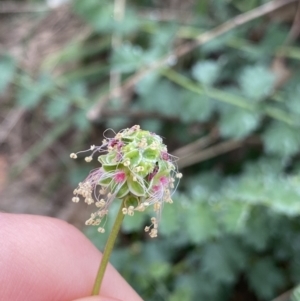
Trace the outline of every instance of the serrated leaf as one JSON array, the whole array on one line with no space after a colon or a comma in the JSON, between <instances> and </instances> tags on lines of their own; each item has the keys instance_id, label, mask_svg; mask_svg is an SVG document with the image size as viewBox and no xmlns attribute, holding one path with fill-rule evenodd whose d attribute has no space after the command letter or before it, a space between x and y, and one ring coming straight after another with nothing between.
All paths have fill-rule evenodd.
<instances>
[{"instance_id":1,"label":"serrated leaf","mask_svg":"<svg viewBox=\"0 0 300 301\"><path fill-rule=\"evenodd\" d=\"M185 109L179 110L179 115L182 120L186 122L199 121L207 121L211 116L214 110L215 106L215 101L207 96L205 95L201 95L194 93L190 91L185 90L182 94L181 101L181 107Z\"/></svg>"},{"instance_id":2,"label":"serrated leaf","mask_svg":"<svg viewBox=\"0 0 300 301\"><path fill-rule=\"evenodd\" d=\"M220 121L220 131L223 136L232 138L237 139L242 139L246 137L250 134L259 126L260 120L260 116L256 113L241 109L236 108L232 108L222 113Z\"/></svg>"},{"instance_id":3,"label":"serrated leaf","mask_svg":"<svg viewBox=\"0 0 300 301\"><path fill-rule=\"evenodd\" d=\"M216 281L226 283L230 283L234 281L235 277L235 272L230 263L227 259L224 253L222 246L218 243L211 243L206 245L205 244L202 254L202 259L203 271L207 273Z\"/></svg>"},{"instance_id":4,"label":"serrated leaf","mask_svg":"<svg viewBox=\"0 0 300 301\"><path fill-rule=\"evenodd\" d=\"M268 219L267 215L261 210L258 208L254 208L249 216L248 221L247 219L247 224L243 232L244 234L245 242L260 251L265 249L268 243L270 236L269 226Z\"/></svg>"},{"instance_id":5,"label":"serrated leaf","mask_svg":"<svg viewBox=\"0 0 300 301\"><path fill-rule=\"evenodd\" d=\"M140 46L134 45L127 43L128 44L124 44L116 49L113 54L111 60L113 70L116 71L126 73L131 72L141 67L146 61L146 55L145 53Z\"/></svg>"},{"instance_id":6,"label":"serrated leaf","mask_svg":"<svg viewBox=\"0 0 300 301\"><path fill-rule=\"evenodd\" d=\"M186 209L186 214L189 218L184 220L186 225L186 232L190 240L195 243L199 243L203 242L209 238L217 236L219 233L218 225L215 217L209 205L203 202L204 203L199 203L191 205Z\"/></svg>"},{"instance_id":7,"label":"serrated leaf","mask_svg":"<svg viewBox=\"0 0 300 301\"><path fill-rule=\"evenodd\" d=\"M144 77L136 84L135 89L138 94L143 95L147 95L147 94L152 92L153 89L157 83L160 77L160 75L156 72L151 72Z\"/></svg>"},{"instance_id":8,"label":"serrated leaf","mask_svg":"<svg viewBox=\"0 0 300 301\"><path fill-rule=\"evenodd\" d=\"M250 206L246 203L229 200L224 200L224 203L221 210L220 217L220 221L225 231L231 233L239 233L243 231L249 215Z\"/></svg>"},{"instance_id":9,"label":"serrated leaf","mask_svg":"<svg viewBox=\"0 0 300 301\"><path fill-rule=\"evenodd\" d=\"M11 56L7 55L2 55L4 56L0 56L0 94L3 93L7 86L11 81L13 78L15 71L16 67L16 63L14 59Z\"/></svg>"},{"instance_id":10,"label":"serrated leaf","mask_svg":"<svg viewBox=\"0 0 300 301\"><path fill-rule=\"evenodd\" d=\"M173 85L168 81L162 80L156 84L155 89L151 91L151 92L140 99L140 104L144 109L152 111L156 111L169 116L173 116L179 113L182 108L180 106L180 102L181 96L178 90L178 88Z\"/></svg>"},{"instance_id":11,"label":"serrated leaf","mask_svg":"<svg viewBox=\"0 0 300 301\"><path fill-rule=\"evenodd\" d=\"M291 156L295 154L299 151L300 147L300 139L299 130L291 127L283 123L277 122L275 121L269 126L262 136L266 152L268 153L275 154L282 156L286 158Z\"/></svg>"},{"instance_id":12,"label":"serrated leaf","mask_svg":"<svg viewBox=\"0 0 300 301\"><path fill-rule=\"evenodd\" d=\"M248 275L247 275L249 282L250 286L255 292L259 297L267 300L272 298L276 296L280 291L280 289L284 287L285 283L285 279L284 275L280 269L275 265L271 258L263 258L250 265Z\"/></svg>"},{"instance_id":13,"label":"serrated leaf","mask_svg":"<svg viewBox=\"0 0 300 301\"><path fill-rule=\"evenodd\" d=\"M218 63L215 61L211 60L207 60L205 61L201 61L195 64L192 69L192 74L195 79L204 85L210 86L214 84L216 81L218 77L220 71L220 67Z\"/></svg>"},{"instance_id":14,"label":"serrated leaf","mask_svg":"<svg viewBox=\"0 0 300 301\"><path fill-rule=\"evenodd\" d=\"M238 82L241 88L244 95L249 98L255 101L258 101L269 95L272 91L274 87L276 79L275 75L267 68L265 66L257 65L255 66L248 66L243 69L238 79Z\"/></svg>"}]
</instances>

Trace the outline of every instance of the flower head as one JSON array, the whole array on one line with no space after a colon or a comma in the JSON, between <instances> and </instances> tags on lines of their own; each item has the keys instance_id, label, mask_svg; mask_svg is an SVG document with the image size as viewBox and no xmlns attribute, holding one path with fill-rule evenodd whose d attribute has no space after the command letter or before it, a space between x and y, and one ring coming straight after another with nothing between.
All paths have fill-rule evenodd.
<instances>
[{"instance_id":1,"label":"flower head","mask_svg":"<svg viewBox=\"0 0 300 301\"><path fill-rule=\"evenodd\" d=\"M97 160L101 163L101 167L92 171L89 175L74 191L73 201L78 202L81 196L88 205L93 204L97 207L97 211L92 213L86 224L99 226L107 215L109 211L109 206L115 198L124 199L125 206L122 210L123 214L131 216L137 211L144 211L148 206L153 206L156 217L151 217L151 225L146 227L144 231L149 232L150 237L156 237L158 232L158 225L164 203L172 203L172 195L182 174L178 173L175 158L167 152L167 147L163 143L161 137L151 132L142 130L138 125L123 130L116 134L114 138L108 138L104 139L101 146L91 146L92 154L84 159L87 162L91 162L96 153L101 153ZM71 153L71 158L76 159L79 153ZM102 233L105 231L102 226L97 229Z\"/></svg>"}]
</instances>

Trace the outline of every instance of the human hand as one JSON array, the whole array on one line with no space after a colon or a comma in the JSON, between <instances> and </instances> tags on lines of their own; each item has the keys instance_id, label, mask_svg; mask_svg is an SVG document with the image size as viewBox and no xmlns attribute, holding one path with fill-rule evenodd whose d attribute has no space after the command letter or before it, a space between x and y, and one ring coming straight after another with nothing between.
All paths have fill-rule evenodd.
<instances>
[{"instance_id":1,"label":"human hand","mask_svg":"<svg viewBox=\"0 0 300 301\"><path fill-rule=\"evenodd\" d=\"M108 266L101 289L100 296L86 297L90 295L94 281L101 258L101 254L83 234L74 227L63 221L53 218L30 215L0 213L0 301L7 301L86 301L143 301L112 266Z\"/></svg>"}]
</instances>

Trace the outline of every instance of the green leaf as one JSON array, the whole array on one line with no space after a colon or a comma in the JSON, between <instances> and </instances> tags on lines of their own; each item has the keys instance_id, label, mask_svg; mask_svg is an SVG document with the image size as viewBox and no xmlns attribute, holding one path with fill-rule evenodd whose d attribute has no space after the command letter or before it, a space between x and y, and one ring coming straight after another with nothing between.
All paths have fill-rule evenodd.
<instances>
[{"instance_id":1,"label":"green leaf","mask_svg":"<svg viewBox=\"0 0 300 301\"><path fill-rule=\"evenodd\" d=\"M266 152L272 154L276 154L287 158L295 154L299 151L300 147L300 139L299 130L291 127L283 123L278 122L274 121L267 129L262 136Z\"/></svg>"},{"instance_id":2,"label":"green leaf","mask_svg":"<svg viewBox=\"0 0 300 301\"><path fill-rule=\"evenodd\" d=\"M134 212L136 213L132 216L126 216L123 223L122 224L122 229L124 233L128 233L137 232L141 233L145 230L143 228L145 220L146 215L140 212Z\"/></svg>"},{"instance_id":3,"label":"green leaf","mask_svg":"<svg viewBox=\"0 0 300 301\"><path fill-rule=\"evenodd\" d=\"M45 109L47 118L52 121L60 118L66 115L69 109L70 105L70 101L68 98L61 96L56 96L55 98L48 100L48 102Z\"/></svg>"},{"instance_id":4,"label":"green leaf","mask_svg":"<svg viewBox=\"0 0 300 301\"><path fill-rule=\"evenodd\" d=\"M132 34L134 32L139 29L139 27L141 24L138 13L131 8L127 6L125 12L125 14L121 22L114 21L113 29L114 31L124 35Z\"/></svg>"},{"instance_id":5,"label":"green leaf","mask_svg":"<svg viewBox=\"0 0 300 301\"><path fill-rule=\"evenodd\" d=\"M100 2L96 0L87 0L83 1L79 0L75 0L72 4L76 13L83 17L94 29L99 32L110 32L114 29L113 7L113 3L103 0Z\"/></svg>"},{"instance_id":6,"label":"green leaf","mask_svg":"<svg viewBox=\"0 0 300 301\"><path fill-rule=\"evenodd\" d=\"M291 301L300 301L300 285L298 285L293 291L291 299Z\"/></svg>"},{"instance_id":7,"label":"green leaf","mask_svg":"<svg viewBox=\"0 0 300 301\"><path fill-rule=\"evenodd\" d=\"M226 232L233 233L238 233L242 232L244 228L248 218L250 208L249 204L241 202L230 200L225 199L222 204L220 216L220 221Z\"/></svg>"},{"instance_id":8,"label":"green leaf","mask_svg":"<svg viewBox=\"0 0 300 301\"><path fill-rule=\"evenodd\" d=\"M243 232L244 234L244 238L245 242L260 251L265 249L267 247L269 239L270 239L269 222L266 212L263 212L261 208L257 207L259 208L254 208L248 218L246 227L245 228Z\"/></svg>"},{"instance_id":9,"label":"green leaf","mask_svg":"<svg viewBox=\"0 0 300 301\"><path fill-rule=\"evenodd\" d=\"M88 119L87 118L87 112L84 110L79 110L74 114L73 118L73 122L76 127L81 131L87 131L90 127L91 125Z\"/></svg>"},{"instance_id":10,"label":"green leaf","mask_svg":"<svg viewBox=\"0 0 300 301\"><path fill-rule=\"evenodd\" d=\"M196 204L190 205L186 209L186 213L182 213L189 217L184 220L186 227L186 232L191 242L197 243L201 243L210 238L218 235L219 233L218 225L215 217L210 207L207 203L202 202Z\"/></svg>"},{"instance_id":11,"label":"green leaf","mask_svg":"<svg viewBox=\"0 0 300 301\"><path fill-rule=\"evenodd\" d=\"M16 63L12 56L6 55L2 55L4 56L0 56L0 95L4 92L8 84L12 81L15 71L16 67Z\"/></svg>"},{"instance_id":12,"label":"green leaf","mask_svg":"<svg viewBox=\"0 0 300 301\"><path fill-rule=\"evenodd\" d=\"M146 63L146 55L140 46L134 45L127 43L128 44L124 44L116 49L113 54L111 60L113 70L116 71L126 73L134 71L139 68L145 63Z\"/></svg>"},{"instance_id":13,"label":"green leaf","mask_svg":"<svg viewBox=\"0 0 300 301\"><path fill-rule=\"evenodd\" d=\"M176 198L175 202L172 204L166 204L163 209L162 214L161 220L159 226L159 233L161 233L164 235L171 235L179 230L180 230L181 224L181 217L179 213L180 212L182 208L179 202L180 202L180 198Z\"/></svg>"},{"instance_id":14,"label":"green leaf","mask_svg":"<svg viewBox=\"0 0 300 301\"><path fill-rule=\"evenodd\" d=\"M20 81L21 86L17 93L17 100L19 104L23 107L27 109L32 109L38 105L42 100L42 98L50 92L55 87L54 83L49 75L45 74L42 74L36 82L32 82L34 81L28 77L23 76Z\"/></svg>"},{"instance_id":15,"label":"green leaf","mask_svg":"<svg viewBox=\"0 0 300 301\"><path fill-rule=\"evenodd\" d=\"M223 136L232 138L237 139L242 139L246 137L250 134L259 126L260 120L260 116L256 113L237 108L232 107L226 111L222 113L220 123L220 131Z\"/></svg>"},{"instance_id":16,"label":"green leaf","mask_svg":"<svg viewBox=\"0 0 300 301\"><path fill-rule=\"evenodd\" d=\"M193 68L192 70L192 74L195 79L204 85L210 86L214 84L216 81L218 77L220 71L220 67L218 63L216 61L210 60L206 60L208 61L201 61L197 63L196 64Z\"/></svg>"},{"instance_id":17,"label":"green leaf","mask_svg":"<svg viewBox=\"0 0 300 301\"><path fill-rule=\"evenodd\" d=\"M169 116L173 116L179 113L182 109L180 106L181 95L177 87L173 85L168 81L162 80L156 84L155 89L151 91L151 92L140 99L141 103L140 103L143 108L150 111L156 111L162 114Z\"/></svg>"},{"instance_id":18,"label":"green leaf","mask_svg":"<svg viewBox=\"0 0 300 301\"><path fill-rule=\"evenodd\" d=\"M275 75L266 67L259 65L254 66L248 66L243 69L239 77L238 82L241 88L244 95L253 100L257 101L261 100L267 96L271 93L274 87L276 79Z\"/></svg>"},{"instance_id":19,"label":"green leaf","mask_svg":"<svg viewBox=\"0 0 300 301\"><path fill-rule=\"evenodd\" d=\"M160 77L159 73L155 72L151 72L145 76L136 84L135 89L138 94L142 95L146 95L152 92Z\"/></svg>"},{"instance_id":20,"label":"green leaf","mask_svg":"<svg viewBox=\"0 0 300 301\"><path fill-rule=\"evenodd\" d=\"M157 281L159 281L166 277L170 273L171 269L171 265L166 262L155 262L150 265L150 267L149 272L152 278L156 280Z\"/></svg>"},{"instance_id":21,"label":"green leaf","mask_svg":"<svg viewBox=\"0 0 300 301\"><path fill-rule=\"evenodd\" d=\"M212 243L205 245L202 253L202 257L203 271L211 276L215 281L219 282L228 283L232 283L235 278L235 272L231 264L226 257L222 245L217 242L216 243Z\"/></svg>"},{"instance_id":22,"label":"green leaf","mask_svg":"<svg viewBox=\"0 0 300 301\"><path fill-rule=\"evenodd\" d=\"M250 286L260 298L266 299L266 300L274 298L276 295L280 293L280 289L285 286L285 277L281 270L276 266L271 258L264 258L257 261L249 266L248 278Z\"/></svg>"},{"instance_id":23,"label":"green leaf","mask_svg":"<svg viewBox=\"0 0 300 301\"><path fill-rule=\"evenodd\" d=\"M207 121L211 116L214 110L215 106L215 100L214 100L206 95L200 95L187 90L184 90L182 94L181 101L181 107L185 109L179 110L179 115L182 120L186 122L199 121Z\"/></svg>"}]
</instances>

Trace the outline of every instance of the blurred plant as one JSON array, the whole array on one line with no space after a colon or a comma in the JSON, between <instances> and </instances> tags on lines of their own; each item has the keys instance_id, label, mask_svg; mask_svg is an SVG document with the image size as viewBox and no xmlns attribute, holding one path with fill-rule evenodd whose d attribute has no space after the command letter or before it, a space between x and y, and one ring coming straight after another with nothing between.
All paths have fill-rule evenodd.
<instances>
[{"instance_id":1,"label":"blurred plant","mask_svg":"<svg viewBox=\"0 0 300 301\"><path fill-rule=\"evenodd\" d=\"M141 295L147 300L208 300L269 300L299 285L300 178L300 109L299 36L293 28L299 28L299 9L295 0L266 1L215 0L180 1L180 7L169 1L162 2L141 0L127 1L122 22L118 22L113 18L113 1L74 0L71 9L80 18L85 27L83 34L70 37L69 42L56 53L46 58L36 73L31 74L8 52L0 56L0 94L10 93L17 104L31 116L28 133L36 132L42 119L44 128L35 143L29 143L26 153L13 157L21 160L16 163L21 171L49 148L64 138L65 150L79 147L108 127L119 129L140 123L142 127L165 137L171 153L179 157L178 166L185 169L185 178L172 206L165 206L160 225L160 234L155 243L139 230L147 225L148 216L136 214L124 220L119 245L112 255L112 262ZM85 176L87 170L80 164L70 164L59 150L59 162L66 164L58 174L62 178L69 178L73 186ZM105 233L99 237L96 227L88 227L86 233L100 249L107 237L113 218L108 218ZM111 101L110 72L119 73L121 82L120 97ZM1 123L0 142L3 132L8 137L14 121L9 113L4 127ZM114 33L122 38L119 46L111 50L111 37ZM118 213L117 202L112 202L109 208L111 216ZM2 112L13 110L12 103L5 102ZM108 177L111 181L117 175L114 164ZM12 142L11 151L19 148Z\"/></svg>"}]
</instances>

